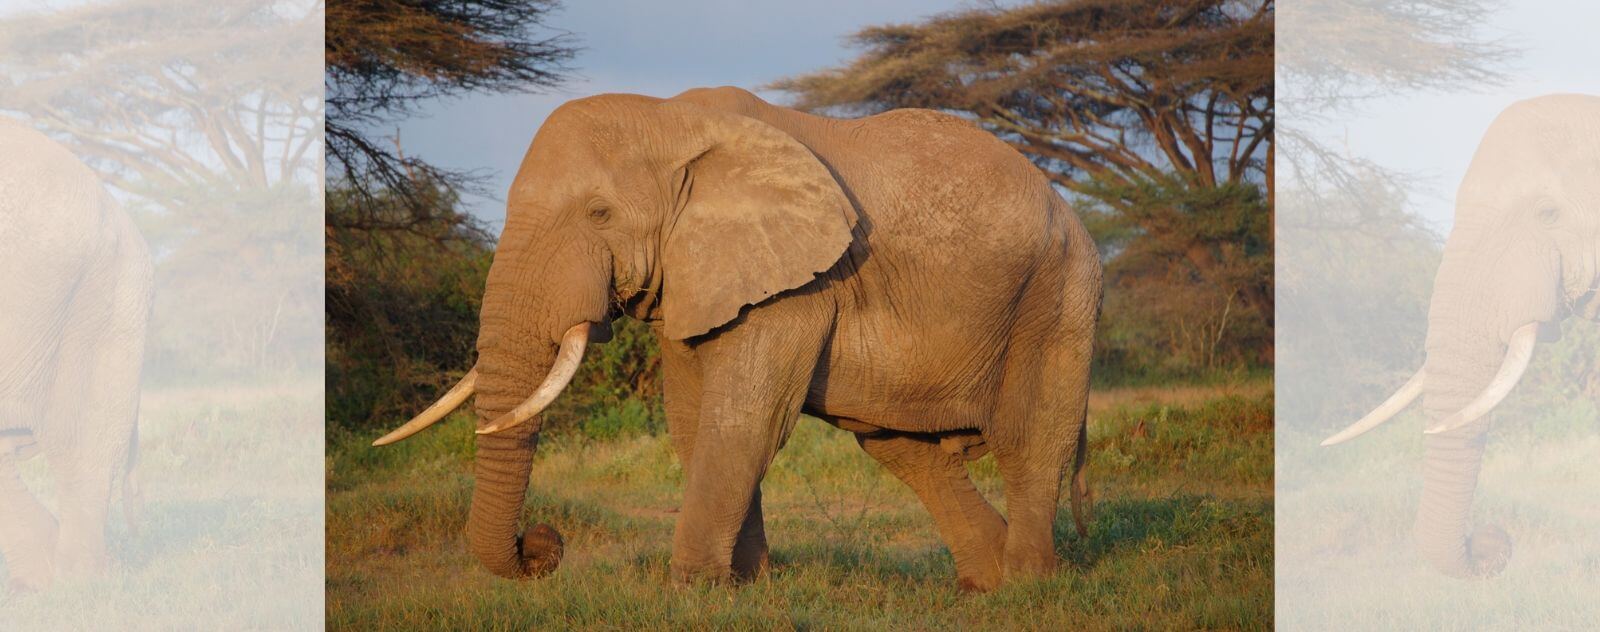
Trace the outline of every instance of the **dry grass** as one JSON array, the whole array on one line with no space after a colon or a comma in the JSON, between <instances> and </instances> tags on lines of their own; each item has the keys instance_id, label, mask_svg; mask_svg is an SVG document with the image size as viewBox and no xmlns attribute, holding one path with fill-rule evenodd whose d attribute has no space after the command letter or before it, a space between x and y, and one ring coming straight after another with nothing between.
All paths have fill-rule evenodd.
<instances>
[{"instance_id":1,"label":"dry grass","mask_svg":"<svg viewBox=\"0 0 1600 632\"><path fill-rule=\"evenodd\" d=\"M923 509L906 489L857 448L848 434L806 419L779 456L763 486L773 571L752 585L739 587L675 586L667 579L671 531L681 493L681 471L665 437L639 436L598 443L571 436L547 440L535 464L527 519L554 523L567 539L567 557L557 574L539 581L511 582L491 577L466 552L460 535L470 492L470 436L463 418L387 450L371 450L366 436L330 436L328 522L328 612L330 629L610 629L639 626L697 629L999 629L1265 629L1271 627L1271 383L1248 387L1259 396L1199 402L1194 390L1179 394L1190 406L1097 404L1092 417L1093 483L1098 501L1089 539L1076 537L1064 505L1057 525L1061 572L1045 580L1009 585L989 595L969 596L956 591L953 565ZM1002 508L1001 483L991 458L971 466L981 489Z\"/></svg>"},{"instance_id":2,"label":"dry grass","mask_svg":"<svg viewBox=\"0 0 1600 632\"><path fill-rule=\"evenodd\" d=\"M323 451L321 382L303 380L245 387L190 387L152 390L143 397L139 471L146 501L140 532L131 534L119 518L110 526L113 569L108 577L57 586L41 594L8 594L0 587L0 630L312 629L321 625L324 595L319 584L323 565L323 482L316 455ZM55 508L43 458L26 462L24 477L47 505Z\"/></svg>"}]
</instances>

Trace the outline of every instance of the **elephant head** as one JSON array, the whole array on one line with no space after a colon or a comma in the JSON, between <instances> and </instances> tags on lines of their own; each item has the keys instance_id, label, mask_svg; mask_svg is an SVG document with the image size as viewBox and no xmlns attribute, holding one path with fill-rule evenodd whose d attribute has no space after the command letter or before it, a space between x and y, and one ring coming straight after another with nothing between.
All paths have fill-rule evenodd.
<instances>
[{"instance_id":1,"label":"elephant head","mask_svg":"<svg viewBox=\"0 0 1600 632\"><path fill-rule=\"evenodd\" d=\"M1511 553L1511 539L1496 526L1470 527L1469 516L1489 422L1485 416L1511 392L1527 367L1538 340L1556 335L1560 319L1574 315L1595 320L1600 311L1596 290L1600 264L1600 97L1560 95L1519 102L1501 114L1486 133L1458 190L1454 226L1446 244L1430 302L1425 365L1394 396L1356 424L1323 442L1323 446L1342 442L1381 424L1421 394L1427 422L1423 468L1424 482L1414 535L1423 558L1440 572L1457 577L1491 576L1503 569Z\"/></svg>"},{"instance_id":2,"label":"elephant head","mask_svg":"<svg viewBox=\"0 0 1600 632\"><path fill-rule=\"evenodd\" d=\"M835 264L851 242L856 212L830 172L806 147L787 134L755 119L687 102L626 95L603 95L570 102L557 109L538 131L509 192L507 218L487 280L482 304L477 366L443 398L406 425L376 442L378 446L402 439L437 421L474 394L478 418L475 484L466 532L471 550L494 574L510 578L530 577L554 570L562 552L557 532L543 524L521 537L517 533L541 422L539 414L572 379L588 342L605 342L611 320L623 313L660 324L659 332L676 341L703 336L734 319L743 307L805 284Z\"/></svg>"}]
</instances>

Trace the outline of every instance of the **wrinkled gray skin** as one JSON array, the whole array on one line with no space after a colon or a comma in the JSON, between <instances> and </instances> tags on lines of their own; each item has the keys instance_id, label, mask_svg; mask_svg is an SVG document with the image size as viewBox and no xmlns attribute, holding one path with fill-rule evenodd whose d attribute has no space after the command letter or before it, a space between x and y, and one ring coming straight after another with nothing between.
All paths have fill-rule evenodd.
<instances>
[{"instance_id":1,"label":"wrinkled gray skin","mask_svg":"<svg viewBox=\"0 0 1600 632\"><path fill-rule=\"evenodd\" d=\"M97 177L64 148L19 124L0 118L0 547L13 589L40 590L56 579L90 576L107 567L106 519L115 480L121 480L126 495L134 452L140 375L151 284L151 265L145 244L129 219L102 187ZM28 490L19 476L18 462L43 454L56 492L58 514L53 516Z\"/></svg>"},{"instance_id":2,"label":"wrinkled gray skin","mask_svg":"<svg viewBox=\"0 0 1600 632\"><path fill-rule=\"evenodd\" d=\"M830 120L766 104L744 90L696 89L668 100L629 95L603 95L565 103L539 130L509 192L507 222L487 282L481 317L476 408L482 427L526 399L550 368L562 333L585 321L604 325L621 312L651 323L662 345L669 431L688 478L670 561L676 578L746 579L767 566L759 482L802 411L855 433L862 447L917 493L953 552L961 586L988 590L1007 578L1051 573L1057 562L1052 534L1063 476L1083 464L1091 340L1101 294L1101 272L1095 248L1079 220L1029 161L994 137L952 116L907 109L858 120ZM537 420L477 439L476 482L467 529L471 551L493 572L507 578L549 573L560 560L560 537L545 524L518 535L539 424ZM1009 515L1003 519L974 488L962 463L992 450L1005 480ZM1084 488L1081 476L1073 480L1074 501Z\"/></svg>"},{"instance_id":3,"label":"wrinkled gray skin","mask_svg":"<svg viewBox=\"0 0 1600 632\"><path fill-rule=\"evenodd\" d=\"M1430 308L1423 404L1430 424L1461 409L1491 380L1504 357L1511 332L1536 321L1545 335L1559 331L1554 324L1571 315L1595 320L1600 311L1595 289L1600 276L1600 96L1557 95L1518 102L1499 116L1487 132L1458 191L1455 221L1436 279ZM1455 577L1489 576L1502 570L1511 554L1511 539L1495 525L1470 529L1469 516L1489 423L1487 416L1455 431L1426 436L1423 491L1414 533L1422 556L1437 570Z\"/></svg>"}]
</instances>

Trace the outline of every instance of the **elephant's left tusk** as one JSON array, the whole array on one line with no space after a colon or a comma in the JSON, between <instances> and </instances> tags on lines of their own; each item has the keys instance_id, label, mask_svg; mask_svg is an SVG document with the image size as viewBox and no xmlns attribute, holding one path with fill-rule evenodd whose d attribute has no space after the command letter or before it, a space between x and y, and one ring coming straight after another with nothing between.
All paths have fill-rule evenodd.
<instances>
[{"instance_id":1,"label":"elephant's left tusk","mask_svg":"<svg viewBox=\"0 0 1600 632\"><path fill-rule=\"evenodd\" d=\"M572 380L580 364L589 339L591 323L583 322L570 328L563 335L556 359L544 381L529 397L510 412L496 419L488 425L477 430L476 434L490 434L516 426L527 421L538 414L553 401Z\"/></svg>"},{"instance_id":2,"label":"elephant's left tusk","mask_svg":"<svg viewBox=\"0 0 1600 632\"><path fill-rule=\"evenodd\" d=\"M1341 443L1360 435L1386 422L1412 402L1421 393L1425 380L1425 370L1419 369L1402 387L1383 403L1360 420L1345 429L1321 442L1320 446L1329 446Z\"/></svg>"},{"instance_id":3,"label":"elephant's left tusk","mask_svg":"<svg viewBox=\"0 0 1600 632\"><path fill-rule=\"evenodd\" d=\"M462 404L475 390L475 385L478 373L474 366L457 385L453 387L435 403L401 427L374 441L373 446L385 446L409 437L442 419Z\"/></svg>"},{"instance_id":4,"label":"elephant's left tusk","mask_svg":"<svg viewBox=\"0 0 1600 632\"><path fill-rule=\"evenodd\" d=\"M1529 365L1537 338L1539 323L1535 322L1523 326L1514 332L1508 344L1506 355L1500 368L1492 380L1473 401L1456 413L1437 424L1425 430L1425 434L1435 434L1449 431L1476 421L1503 401L1520 380Z\"/></svg>"}]
</instances>

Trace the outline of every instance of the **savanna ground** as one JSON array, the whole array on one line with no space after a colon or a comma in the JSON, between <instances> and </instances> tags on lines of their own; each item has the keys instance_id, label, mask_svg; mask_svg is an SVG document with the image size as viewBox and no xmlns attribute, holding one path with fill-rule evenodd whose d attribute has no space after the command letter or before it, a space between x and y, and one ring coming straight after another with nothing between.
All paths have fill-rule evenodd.
<instances>
[{"instance_id":1,"label":"savanna ground","mask_svg":"<svg viewBox=\"0 0 1600 632\"><path fill-rule=\"evenodd\" d=\"M916 497L860 450L849 434L812 419L803 419L762 484L773 569L751 585L679 587L668 579L671 534L681 494L682 472L666 437L640 433L599 441L574 433L544 438L534 465L526 519L554 524L566 540L566 557L558 571L546 579L518 583L492 577L466 552L462 531L471 492L471 417L463 413L421 435L379 451L367 445L376 434L330 430L328 458L328 625L330 629L1001 629L1270 629L1272 625L1272 394L1270 377L1257 375L1201 386L1098 389L1091 403L1091 484L1096 501L1088 539L1077 537L1064 498L1056 525L1060 572L1044 580L1011 584L986 595L966 595L956 589L953 562ZM1003 511L1002 483L991 456L969 466L979 487Z\"/></svg>"},{"instance_id":2,"label":"savanna ground","mask_svg":"<svg viewBox=\"0 0 1600 632\"><path fill-rule=\"evenodd\" d=\"M1494 524L1506 530L1515 542L1506 571L1492 579L1461 581L1433 573L1415 551L1411 532L1420 493L1423 419L1418 405L1364 436L1331 448L1317 446L1328 432L1280 426L1277 435L1276 596L1280 624L1286 629L1497 630L1593 630L1600 616L1600 546L1600 496L1596 492L1595 462L1600 449L1596 420L1600 418L1600 403L1592 397L1600 380L1593 350L1600 341L1600 327L1587 323L1568 323L1564 341L1539 347L1526 378L1495 411L1473 507L1473 525ZM1383 392L1361 406L1376 405Z\"/></svg>"},{"instance_id":3,"label":"savanna ground","mask_svg":"<svg viewBox=\"0 0 1600 632\"><path fill-rule=\"evenodd\" d=\"M321 382L301 379L273 384L232 388L212 386L147 389L142 399L139 476L145 502L137 533L130 531L122 518L121 503L114 494L109 546L113 560L107 577L57 585L40 594L6 593L4 564L0 561L0 630L48 630L317 629L323 617L323 592L319 582L323 563L321 474L316 455L323 453ZM43 456L23 463L25 480L51 510L56 508Z\"/></svg>"}]
</instances>

